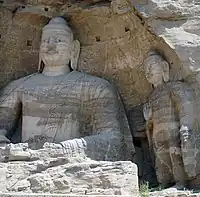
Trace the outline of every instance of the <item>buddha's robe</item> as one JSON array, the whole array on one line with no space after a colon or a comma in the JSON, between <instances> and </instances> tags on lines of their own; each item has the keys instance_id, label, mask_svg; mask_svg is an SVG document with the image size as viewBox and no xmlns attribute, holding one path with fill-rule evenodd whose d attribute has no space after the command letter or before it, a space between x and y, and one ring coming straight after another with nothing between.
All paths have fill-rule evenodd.
<instances>
[{"instance_id":1,"label":"buddha's robe","mask_svg":"<svg viewBox=\"0 0 200 197\"><path fill-rule=\"evenodd\" d=\"M155 155L155 165L157 177L159 183L167 184L173 181L178 181L188 179L186 178L190 176L191 170L189 172L189 165L194 161L192 160L186 162L191 150L186 148L182 139L182 135L180 131L181 126L184 126L188 128L191 136L196 132L195 124L196 122L195 118L196 113L195 106L195 102L193 90L184 83L180 82L170 82L155 89L149 97L147 116L146 118L149 122L149 141L153 148ZM188 139L189 141L192 139Z\"/></svg>"},{"instance_id":2,"label":"buddha's robe","mask_svg":"<svg viewBox=\"0 0 200 197\"><path fill-rule=\"evenodd\" d=\"M92 159L101 160L125 160L130 159L134 152L134 148L132 142L131 135L125 113L122 107L121 103L115 90L106 80L80 72L74 71L66 75L54 76L47 76L37 73L17 80L9 84L2 92L0 103L0 129L2 137L0 138L2 143L7 140L6 136L10 136L16 128L16 124L21 119L21 138L22 142L28 142L29 146L34 149L41 148L45 142L60 143L65 147L67 143L68 148L75 154L84 153Z\"/></svg>"}]
</instances>

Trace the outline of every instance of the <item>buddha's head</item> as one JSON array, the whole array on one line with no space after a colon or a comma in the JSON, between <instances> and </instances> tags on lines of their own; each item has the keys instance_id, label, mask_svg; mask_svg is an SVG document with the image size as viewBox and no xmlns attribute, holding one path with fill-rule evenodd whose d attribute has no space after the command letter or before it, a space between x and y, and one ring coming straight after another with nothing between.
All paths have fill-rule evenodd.
<instances>
[{"instance_id":1,"label":"buddha's head","mask_svg":"<svg viewBox=\"0 0 200 197\"><path fill-rule=\"evenodd\" d=\"M157 87L157 86L167 82L169 81L169 65L167 61L165 61L161 55L154 51L150 51L152 52L149 52L148 56L144 61L144 67L146 79L155 87Z\"/></svg>"},{"instance_id":2,"label":"buddha's head","mask_svg":"<svg viewBox=\"0 0 200 197\"><path fill-rule=\"evenodd\" d=\"M42 38L40 48L39 70L41 70L41 64L42 60L46 67L47 67L69 66L69 63L71 63L71 68L75 71L77 67L77 63L80 51L80 45L79 41L75 40L74 40L72 31L71 30L68 26L66 21L61 17L56 17L52 19L51 19L49 23L43 28L42 34Z\"/></svg>"}]
</instances>

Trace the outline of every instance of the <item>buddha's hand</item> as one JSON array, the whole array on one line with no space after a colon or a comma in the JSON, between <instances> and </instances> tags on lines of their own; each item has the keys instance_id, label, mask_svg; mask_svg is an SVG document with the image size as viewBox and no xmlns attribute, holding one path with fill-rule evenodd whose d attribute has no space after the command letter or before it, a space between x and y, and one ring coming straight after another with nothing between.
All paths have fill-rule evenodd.
<instances>
[{"instance_id":1,"label":"buddha's hand","mask_svg":"<svg viewBox=\"0 0 200 197\"><path fill-rule=\"evenodd\" d=\"M11 161L29 161L31 155L28 148L28 144L26 143L22 143L14 144L10 143L0 147L0 161L6 162Z\"/></svg>"},{"instance_id":2,"label":"buddha's hand","mask_svg":"<svg viewBox=\"0 0 200 197\"><path fill-rule=\"evenodd\" d=\"M145 120L148 121L152 116L152 110L150 104L151 103L145 103L143 106L143 115Z\"/></svg>"},{"instance_id":3,"label":"buddha's hand","mask_svg":"<svg viewBox=\"0 0 200 197\"><path fill-rule=\"evenodd\" d=\"M181 125L180 131L181 141L183 142L187 142L189 139L191 135L191 130L187 127L189 126L183 125Z\"/></svg>"}]
</instances>

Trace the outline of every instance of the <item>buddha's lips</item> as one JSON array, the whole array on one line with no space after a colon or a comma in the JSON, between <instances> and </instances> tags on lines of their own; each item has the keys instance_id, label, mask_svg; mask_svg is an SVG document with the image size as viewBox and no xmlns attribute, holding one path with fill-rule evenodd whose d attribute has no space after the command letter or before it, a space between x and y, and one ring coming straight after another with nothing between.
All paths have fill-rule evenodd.
<instances>
[{"instance_id":1,"label":"buddha's lips","mask_svg":"<svg viewBox=\"0 0 200 197\"><path fill-rule=\"evenodd\" d=\"M51 50L50 50L45 53L47 54L57 54L57 51Z\"/></svg>"},{"instance_id":2,"label":"buddha's lips","mask_svg":"<svg viewBox=\"0 0 200 197\"><path fill-rule=\"evenodd\" d=\"M55 54L59 52L55 49L45 48L41 48L40 51L41 53L46 54L54 54L55 52Z\"/></svg>"}]
</instances>

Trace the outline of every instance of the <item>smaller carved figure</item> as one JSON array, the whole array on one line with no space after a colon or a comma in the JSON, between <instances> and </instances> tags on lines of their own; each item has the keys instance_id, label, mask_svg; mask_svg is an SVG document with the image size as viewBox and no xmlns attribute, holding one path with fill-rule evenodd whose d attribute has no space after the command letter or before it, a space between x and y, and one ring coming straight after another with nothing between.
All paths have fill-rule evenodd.
<instances>
[{"instance_id":1,"label":"smaller carved figure","mask_svg":"<svg viewBox=\"0 0 200 197\"><path fill-rule=\"evenodd\" d=\"M191 150L184 147L187 147L183 144L190 141L192 134L195 130L195 98L192 90L186 83L180 82L169 82L169 66L168 62L164 60L162 56L156 52L150 52L144 62L145 75L148 81L152 84L154 89L150 96L147 104L145 104L143 112L147 123L147 133L150 149L153 149L156 173L158 181L164 187L168 187L173 183L175 188L180 189L185 187L189 177L195 177L197 172L191 172L189 167L193 160L189 161L187 159Z\"/></svg>"}]
</instances>

